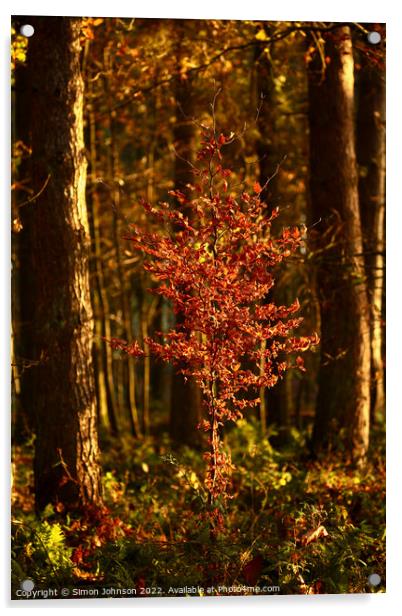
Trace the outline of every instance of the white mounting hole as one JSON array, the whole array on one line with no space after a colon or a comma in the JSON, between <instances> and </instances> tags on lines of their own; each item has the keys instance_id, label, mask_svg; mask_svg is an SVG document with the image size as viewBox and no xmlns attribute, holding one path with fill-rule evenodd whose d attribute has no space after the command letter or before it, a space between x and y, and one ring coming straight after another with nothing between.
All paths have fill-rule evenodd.
<instances>
[{"instance_id":1,"label":"white mounting hole","mask_svg":"<svg viewBox=\"0 0 402 616\"><path fill-rule=\"evenodd\" d=\"M34 32L34 28L32 25L28 24L25 24L20 27L20 33L24 36L28 38L33 36Z\"/></svg>"},{"instance_id":2,"label":"white mounting hole","mask_svg":"<svg viewBox=\"0 0 402 616\"><path fill-rule=\"evenodd\" d=\"M374 45L376 45L380 43L381 39L381 35L379 32L375 31L370 31L367 36L368 42Z\"/></svg>"},{"instance_id":3,"label":"white mounting hole","mask_svg":"<svg viewBox=\"0 0 402 616\"><path fill-rule=\"evenodd\" d=\"M381 577L377 573L373 573L368 576L368 581L370 585L374 586L378 586L381 582Z\"/></svg>"},{"instance_id":4,"label":"white mounting hole","mask_svg":"<svg viewBox=\"0 0 402 616\"><path fill-rule=\"evenodd\" d=\"M34 583L31 579L27 579L23 580L20 586L21 589L27 592L31 592L34 588L35 584Z\"/></svg>"}]
</instances>

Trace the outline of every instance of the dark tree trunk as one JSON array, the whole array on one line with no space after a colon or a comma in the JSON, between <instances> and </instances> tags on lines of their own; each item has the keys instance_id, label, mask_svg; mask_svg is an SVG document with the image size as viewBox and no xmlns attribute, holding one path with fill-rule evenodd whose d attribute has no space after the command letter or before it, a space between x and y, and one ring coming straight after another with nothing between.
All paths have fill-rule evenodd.
<instances>
[{"instance_id":1,"label":"dark tree trunk","mask_svg":"<svg viewBox=\"0 0 402 616\"><path fill-rule=\"evenodd\" d=\"M278 177L275 172L279 163L278 154L278 148L275 142L276 126L274 108L275 110L275 85L273 77L273 71L271 60L272 48L268 51L257 46L255 54L257 113L257 125L259 136L256 141L256 149L259 160L260 182L261 186L265 185L269 178L272 178L264 189L261 194L261 198L268 203L271 203L277 199L278 187ZM269 37L270 31L267 28L267 34Z\"/></svg>"},{"instance_id":2,"label":"dark tree trunk","mask_svg":"<svg viewBox=\"0 0 402 616\"><path fill-rule=\"evenodd\" d=\"M272 47L268 50L257 46L255 55L257 114L257 125L259 136L256 141L256 150L259 161L259 182L264 188L260 197L269 204L271 210L278 204L278 176L276 172L279 164L278 145L275 138L276 133L275 108L275 88L271 58L273 51ZM268 424L277 426L282 430L279 439L273 439L277 444L281 443L286 434L289 419L289 415L286 376L273 389L265 390L260 390L260 417L262 432L264 433ZM284 303L277 286L267 296L266 301ZM270 35L269 27L266 27L266 35ZM282 225L284 221L279 221L278 225Z\"/></svg>"},{"instance_id":3,"label":"dark tree trunk","mask_svg":"<svg viewBox=\"0 0 402 616\"><path fill-rule=\"evenodd\" d=\"M28 63L31 80L31 102L32 172L33 190L38 196L31 205L33 214L31 222L32 246L32 266L34 289L31 307L32 311L36 359L41 360L34 373L35 449L34 475L37 510L42 510L48 503L61 502L67 509L100 504L101 494L95 386L92 360L93 324L89 285L88 265L90 244L85 197L86 167L83 134L83 83L80 71L80 20L74 18L42 17L32 21L36 31L29 44Z\"/></svg>"},{"instance_id":4,"label":"dark tree trunk","mask_svg":"<svg viewBox=\"0 0 402 616\"><path fill-rule=\"evenodd\" d=\"M382 351L384 336L384 329L382 324L383 304L383 295L385 279L385 244L384 229L385 207L385 74L378 68L372 65L363 52L360 59L362 67L358 75L357 152L357 158L359 166L359 194L363 233L363 239L370 306L371 334L371 402L372 418L385 413L384 369Z\"/></svg>"},{"instance_id":5,"label":"dark tree trunk","mask_svg":"<svg viewBox=\"0 0 402 616\"><path fill-rule=\"evenodd\" d=\"M177 75L175 81L176 115L176 121L174 129L174 144L176 152L174 170L175 188L188 194L187 183L194 184L194 177L190 164L193 157L193 145L194 133L192 84L189 78L183 79L180 75L180 66L184 31L179 27L178 33L177 56L178 60ZM186 382L182 375L175 373L172 377L172 387L170 413L170 435L179 444L197 445L200 441L200 435L196 425L201 421L202 411L202 397L200 389L191 377ZM176 325L180 325L180 314L176 318Z\"/></svg>"},{"instance_id":6,"label":"dark tree trunk","mask_svg":"<svg viewBox=\"0 0 402 616\"><path fill-rule=\"evenodd\" d=\"M17 183L22 188L13 192L12 214L13 224L12 249L13 265L12 278L13 328L13 379L14 383L13 418L13 436L17 441L24 440L31 431L33 422L32 413L32 361L33 357L32 322L32 252L30 226L33 213L29 200L32 196L29 184L30 175L29 99L28 71L25 64L18 63L14 72L12 134L12 144L19 144L19 148L23 153L18 165L13 164L13 184Z\"/></svg>"},{"instance_id":7,"label":"dark tree trunk","mask_svg":"<svg viewBox=\"0 0 402 616\"><path fill-rule=\"evenodd\" d=\"M367 450L369 438L370 403L370 362L369 313L364 266L362 236L358 195L358 183L354 136L354 68L350 27L341 27L325 36L325 51L323 56L330 59L323 72L318 52L309 66L310 181L312 212L312 219L316 224L313 244L317 268L317 283L321 314L321 360L313 444L316 450L325 447L343 432L349 453L356 459L362 458Z\"/></svg>"}]
</instances>

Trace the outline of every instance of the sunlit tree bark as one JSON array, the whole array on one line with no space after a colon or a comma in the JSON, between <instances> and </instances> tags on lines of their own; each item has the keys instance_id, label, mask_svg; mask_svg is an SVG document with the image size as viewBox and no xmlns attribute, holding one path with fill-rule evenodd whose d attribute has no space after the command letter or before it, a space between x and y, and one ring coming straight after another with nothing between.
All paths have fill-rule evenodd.
<instances>
[{"instance_id":1,"label":"sunlit tree bark","mask_svg":"<svg viewBox=\"0 0 402 616\"><path fill-rule=\"evenodd\" d=\"M343 432L351 455L358 460L364 456L368 448L370 412L370 325L363 253L363 245L358 194L358 183L354 136L354 68L350 27L341 27L324 36L323 47L309 65L310 184L313 220L316 224L314 248L317 267L317 282L321 313L321 364L319 376L319 388L313 438L315 448L319 449L327 445ZM323 67L320 58L328 58L328 63Z\"/></svg>"},{"instance_id":2,"label":"sunlit tree bark","mask_svg":"<svg viewBox=\"0 0 402 616\"><path fill-rule=\"evenodd\" d=\"M34 289L31 306L32 311L36 359L41 360L34 373L35 449L34 475L36 505L40 510L48 503L60 502L68 508L83 507L101 502L101 494L95 387L92 359L93 322L89 288L88 263L90 243L85 197L86 167L83 134L83 82L80 71L80 19L55 17L34 20L35 34L29 45L28 64L31 81L31 117L33 190L38 196L32 204L32 265Z\"/></svg>"},{"instance_id":3,"label":"sunlit tree bark","mask_svg":"<svg viewBox=\"0 0 402 616\"><path fill-rule=\"evenodd\" d=\"M383 349L384 328L382 323L385 274L385 260L384 255L385 247L384 226L385 210L385 76L379 68L370 64L369 60L362 54L361 61L362 67L358 75L357 150L359 169L359 193L363 232L363 238L371 315L371 398L373 418L384 412L385 403Z\"/></svg>"}]
</instances>

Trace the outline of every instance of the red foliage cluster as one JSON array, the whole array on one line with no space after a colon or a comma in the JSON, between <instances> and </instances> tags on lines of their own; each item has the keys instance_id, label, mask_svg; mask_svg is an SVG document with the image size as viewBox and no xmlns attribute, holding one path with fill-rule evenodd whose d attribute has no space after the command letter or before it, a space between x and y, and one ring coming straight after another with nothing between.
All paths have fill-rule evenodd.
<instances>
[{"instance_id":1,"label":"red foliage cluster","mask_svg":"<svg viewBox=\"0 0 402 616\"><path fill-rule=\"evenodd\" d=\"M72 554L71 559L74 564L84 568L91 568L92 565L90 559L97 548L108 542L117 540L132 533L132 529L123 522L120 518L111 516L111 511L105 506L99 507L87 507L83 517L73 521L68 530L68 537L70 541L73 539L76 546Z\"/></svg>"},{"instance_id":2,"label":"red foliage cluster","mask_svg":"<svg viewBox=\"0 0 402 616\"><path fill-rule=\"evenodd\" d=\"M268 207L260 198L261 186L256 182L253 194L246 192L236 195L227 183L232 171L222 166L222 148L233 138L214 134L213 129L205 129L201 149L198 154L199 166L194 168L197 184L188 187L194 196L191 200L181 191L170 191L178 206L164 202L155 207L144 201L142 205L148 214L160 223L151 233L133 225L129 238L134 249L144 254L144 267L157 285L149 290L170 300L176 314L181 316L175 330L145 340L151 353L161 360L172 363L186 378L193 377L201 389L208 415L200 427L209 432L210 450L204 455L207 461L206 486L210 494L210 503L220 496L226 496L232 462L223 450L219 433L220 428L227 420L236 421L245 409L259 404L259 397L245 398L244 393L273 387L291 365L286 356L296 351L304 351L319 341L317 335L297 338L289 335L303 320L294 316L300 308L297 299L291 306L279 306L267 302L267 295L274 285L273 269L298 249L303 239L299 228L285 228L279 237L273 237L271 230L272 221L278 216L278 209L269 212ZM114 340L111 345L135 356L142 356L143 352L137 343ZM303 361L298 357L296 366L303 370Z\"/></svg>"}]
</instances>

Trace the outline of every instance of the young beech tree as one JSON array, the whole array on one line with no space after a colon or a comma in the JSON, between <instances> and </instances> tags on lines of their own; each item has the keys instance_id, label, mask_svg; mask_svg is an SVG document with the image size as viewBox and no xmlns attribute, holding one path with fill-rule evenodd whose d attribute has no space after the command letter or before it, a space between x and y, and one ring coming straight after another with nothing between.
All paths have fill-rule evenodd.
<instances>
[{"instance_id":1,"label":"young beech tree","mask_svg":"<svg viewBox=\"0 0 402 616\"><path fill-rule=\"evenodd\" d=\"M233 136L216 135L214 130L206 128L197 158L199 164L193 168L196 185L190 187L193 198L189 199L179 189L170 193L178 203L177 207L162 202L157 209L143 201L143 206L148 214L163 224L155 228L155 232L145 232L134 224L128 237L133 247L145 256L145 268L157 284L150 291L169 299L180 319L174 330L146 340L150 352L163 361L172 362L185 378L194 378L202 392L206 415L198 426L209 433L209 450L205 454L207 465L205 481L212 512L218 514L217 503L228 496L228 486L232 465L223 448L221 429L227 421L237 421L245 409L259 404L258 392L261 387L273 387L292 363L286 355L306 350L319 341L317 335L296 338L290 334L303 320L294 316L299 309L298 300L288 307L262 302L274 284L272 272L275 266L298 249L302 240L299 228L285 229L278 238L272 237L270 231L272 221L278 214L277 209L268 215L268 206L259 199L262 187L256 182L253 194L244 192L238 196L227 186L232 172L222 166L222 148L233 140ZM144 354L137 341L130 342L114 339L111 344L136 358ZM293 363L303 371L303 360L298 356ZM256 391L256 397L243 396L249 390ZM261 374L261 356L265 357L265 369ZM192 215L187 217L180 209L184 207Z\"/></svg>"}]
</instances>

